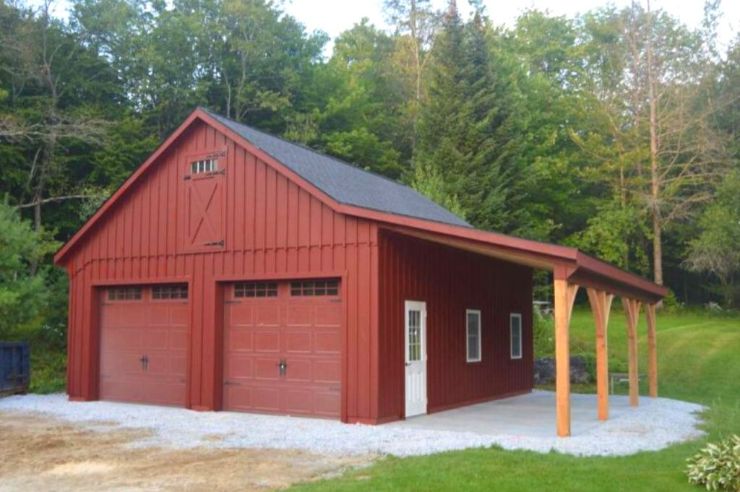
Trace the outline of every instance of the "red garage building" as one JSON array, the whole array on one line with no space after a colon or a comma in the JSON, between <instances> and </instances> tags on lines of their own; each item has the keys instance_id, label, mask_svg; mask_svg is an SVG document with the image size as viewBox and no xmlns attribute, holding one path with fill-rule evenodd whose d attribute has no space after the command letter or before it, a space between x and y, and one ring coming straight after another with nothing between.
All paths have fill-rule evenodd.
<instances>
[{"instance_id":1,"label":"red garage building","mask_svg":"<svg viewBox=\"0 0 740 492\"><path fill-rule=\"evenodd\" d=\"M479 231L409 188L199 108L175 131L58 252L54 261L67 269L69 277L68 393L72 400L104 399L176 405L199 410L237 410L331 417L347 422L377 423L524 392L532 389L532 268L554 271L558 373L558 431L565 436L569 422L568 349L568 320L577 284L588 287L598 326L616 293L633 312L645 301L650 319L665 289L570 248ZM605 367L600 366L599 383L605 382ZM605 342L598 361L605 365Z\"/></svg>"}]
</instances>

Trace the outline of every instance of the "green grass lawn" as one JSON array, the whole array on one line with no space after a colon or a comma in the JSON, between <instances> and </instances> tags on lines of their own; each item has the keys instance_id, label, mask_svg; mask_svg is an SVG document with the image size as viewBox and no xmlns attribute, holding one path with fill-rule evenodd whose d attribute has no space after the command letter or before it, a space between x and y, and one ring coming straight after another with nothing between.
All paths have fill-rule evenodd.
<instances>
[{"instance_id":1,"label":"green grass lawn","mask_svg":"<svg viewBox=\"0 0 740 492\"><path fill-rule=\"evenodd\" d=\"M450 452L425 457L399 458L385 458L369 468L352 471L338 478L297 486L297 490L477 490L648 491L703 490L688 484L684 474L685 460L709 440L714 440L732 433L740 433L740 316L713 315L702 312L659 313L658 318L659 391L662 396L702 403L711 408L704 414L707 438L671 447L659 452L647 452L625 457L605 458L580 458L554 453L547 454L519 451L506 451L495 448ZM621 305L615 302L609 326L608 340L611 369L624 370L627 356L625 323ZM590 312L584 308L574 311L571 332L571 353L593 353L593 324ZM645 313L641 313L639 354L641 374L646 367ZM641 394L647 393L643 386Z\"/></svg>"}]
</instances>

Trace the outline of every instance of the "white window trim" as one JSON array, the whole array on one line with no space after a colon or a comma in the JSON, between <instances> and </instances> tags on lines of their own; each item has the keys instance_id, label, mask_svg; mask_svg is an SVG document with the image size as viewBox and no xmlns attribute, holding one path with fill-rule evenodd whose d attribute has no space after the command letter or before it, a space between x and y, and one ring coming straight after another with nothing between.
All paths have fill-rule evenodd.
<instances>
[{"instance_id":1,"label":"white window trim","mask_svg":"<svg viewBox=\"0 0 740 492\"><path fill-rule=\"evenodd\" d=\"M523 358L523 334L522 315L519 313L510 313L510 358L516 360ZM513 340L514 342L513 331L513 327L514 327L512 322L515 318L519 320L519 338L518 336L519 344L519 355L515 357L513 347L514 349Z\"/></svg>"},{"instance_id":2,"label":"white window trim","mask_svg":"<svg viewBox=\"0 0 740 492\"><path fill-rule=\"evenodd\" d=\"M214 173L218 171L218 160L211 158L206 158L202 159L199 159L191 162L191 175L207 174Z\"/></svg>"},{"instance_id":3,"label":"white window trim","mask_svg":"<svg viewBox=\"0 0 740 492\"><path fill-rule=\"evenodd\" d=\"M480 310L472 309L466 309L465 322L465 336L466 358L467 363L474 363L482 361L482 346L481 342L482 336L482 316ZM477 335L478 351L478 358L471 358L469 348L469 328L468 323L470 314L477 314L478 318L478 331Z\"/></svg>"}]
</instances>

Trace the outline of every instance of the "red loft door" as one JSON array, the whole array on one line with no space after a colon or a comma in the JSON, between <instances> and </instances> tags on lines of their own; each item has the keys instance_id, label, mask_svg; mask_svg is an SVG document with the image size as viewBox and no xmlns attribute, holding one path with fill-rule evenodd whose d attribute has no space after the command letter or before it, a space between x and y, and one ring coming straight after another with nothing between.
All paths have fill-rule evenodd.
<instances>
[{"instance_id":1,"label":"red loft door","mask_svg":"<svg viewBox=\"0 0 740 492\"><path fill-rule=\"evenodd\" d=\"M186 248L200 250L204 249L208 250L224 246L224 230L223 187L224 175L218 172L201 175L197 174L191 175L190 179L186 181Z\"/></svg>"}]
</instances>

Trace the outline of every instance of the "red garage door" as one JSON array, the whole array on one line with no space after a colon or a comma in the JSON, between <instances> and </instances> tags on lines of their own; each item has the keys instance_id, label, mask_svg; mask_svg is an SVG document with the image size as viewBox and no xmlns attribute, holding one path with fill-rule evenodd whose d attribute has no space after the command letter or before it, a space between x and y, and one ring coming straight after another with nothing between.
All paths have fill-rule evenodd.
<instances>
[{"instance_id":1,"label":"red garage door","mask_svg":"<svg viewBox=\"0 0 740 492\"><path fill-rule=\"evenodd\" d=\"M109 288L102 291L100 325L100 399L184 406L186 402L186 363L188 328L188 294L186 285L162 285L150 287L130 286Z\"/></svg>"},{"instance_id":2,"label":"red garage door","mask_svg":"<svg viewBox=\"0 0 740 492\"><path fill-rule=\"evenodd\" d=\"M248 282L235 284L228 289L226 295L224 342L224 408L228 410L254 411L296 415L308 415L338 418L340 414L341 328L342 311L338 280L313 280L289 282Z\"/></svg>"}]
</instances>

